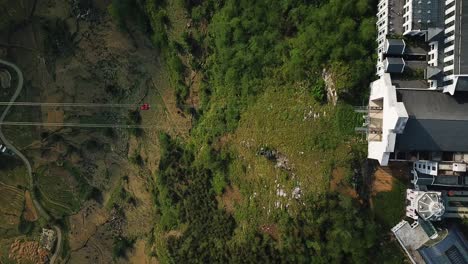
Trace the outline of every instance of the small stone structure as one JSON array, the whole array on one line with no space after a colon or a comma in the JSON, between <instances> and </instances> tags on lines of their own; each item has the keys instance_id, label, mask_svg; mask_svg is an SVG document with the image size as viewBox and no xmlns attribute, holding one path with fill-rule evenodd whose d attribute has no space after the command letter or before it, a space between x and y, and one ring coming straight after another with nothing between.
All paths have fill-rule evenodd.
<instances>
[{"instance_id":1,"label":"small stone structure","mask_svg":"<svg viewBox=\"0 0 468 264\"><path fill-rule=\"evenodd\" d=\"M50 229L43 228L42 231L42 233L40 239L40 244L41 246L49 251L51 251L54 246L56 239L56 234L54 230Z\"/></svg>"}]
</instances>

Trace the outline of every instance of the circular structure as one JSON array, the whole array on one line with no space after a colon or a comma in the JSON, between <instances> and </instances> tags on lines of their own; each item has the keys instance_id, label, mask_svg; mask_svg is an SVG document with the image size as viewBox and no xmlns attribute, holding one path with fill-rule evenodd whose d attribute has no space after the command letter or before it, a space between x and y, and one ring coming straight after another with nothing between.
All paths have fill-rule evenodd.
<instances>
[{"instance_id":1,"label":"circular structure","mask_svg":"<svg viewBox=\"0 0 468 264\"><path fill-rule=\"evenodd\" d=\"M433 192L427 192L422 195L418 200L418 214L425 220L440 220L445 211L445 208L440 196L439 193Z\"/></svg>"}]
</instances>

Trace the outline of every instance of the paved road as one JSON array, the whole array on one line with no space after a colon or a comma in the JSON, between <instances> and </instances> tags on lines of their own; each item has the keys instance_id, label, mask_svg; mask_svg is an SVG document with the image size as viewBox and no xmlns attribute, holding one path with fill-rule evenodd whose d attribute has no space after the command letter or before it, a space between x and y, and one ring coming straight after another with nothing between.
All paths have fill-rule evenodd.
<instances>
[{"instance_id":1,"label":"paved road","mask_svg":"<svg viewBox=\"0 0 468 264\"><path fill-rule=\"evenodd\" d=\"M53 255L50 260L50 264L54 264L57 260L57 259L61 253L62 249L63 242L61 229L57 226L53 226L53 227L57 234L57 243L54 254Z\"/></svg>"},{"instance_id":2,"label":"paved road","mask_svg":"<svg viewBox=\"0 0 468 264\"><path fill-rule=\"evenodd\" d=\"M14 64L0 59L0 64L3 64L13 69L16 73L18 78L18 82L17 87L14 94L11 98L9 104L8 104L0 117L0 139L6 147L16 154L23 162L27 168L29 178L32 197L34 204L38 210L40 215L48 221L50 220L50 216L48 214L43 208L36 198L36 194L34 190L34 182L32 173L32 169L29 161L11 142L7 140L2 131L1 124L4 120L8 113L12 105L16 100L22 90L24 81L22 71ZM57 246L53 256L50 263L53 264L57 257L61 253L62 239L61 231L58 226L54 226L54 228L57 232Z\"/></svg>"}]
</instances>

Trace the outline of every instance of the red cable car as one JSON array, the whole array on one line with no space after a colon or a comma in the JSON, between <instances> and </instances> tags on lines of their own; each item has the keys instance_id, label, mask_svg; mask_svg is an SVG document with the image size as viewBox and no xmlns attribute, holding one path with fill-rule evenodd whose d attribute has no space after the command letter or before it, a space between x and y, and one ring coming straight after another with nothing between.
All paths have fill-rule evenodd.
<instances>
[{"instance_id":1,"label":"red cable car","mask_svg":"<svg viewBox=\"0 0 468 264\"><path fill-rule=\"evenodd\" d=\"M142 111L149 110L150 109L150 105L148 103L144 103L144 104L140 106L140 110L144 110Z\"/></svg>"}]
</instances>

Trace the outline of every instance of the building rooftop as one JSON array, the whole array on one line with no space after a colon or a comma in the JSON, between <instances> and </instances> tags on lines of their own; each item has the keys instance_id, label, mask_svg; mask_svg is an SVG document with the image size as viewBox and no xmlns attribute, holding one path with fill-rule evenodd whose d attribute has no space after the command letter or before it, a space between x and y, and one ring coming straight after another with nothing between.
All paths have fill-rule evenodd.
<instances>
[{"instance_id":1,"label":"building rooftop","mask_svg":"<svg viewBox=\"0 0 468 264\"><path fill-rule=\"evenodd\" d=\"M413 80L406 78L403 76L398 76L398 78L392 78L392 84L397 88L402 88L421 89L427 89L429 86L426 80L416 79Z\"/></svg>"},{"instance_id":2,"label":"building rooftop","mask_svg":"<svg viewBox=\"0 0 468 264\"><path fill-rule=\"evenodd\" d=\"M413 29L426 30L431 27L436 27L444 25L444 8L445 0L418 0L416 1L412 1L413 17L412 16L413 26L412 24Z\"/></svg>"},{"instance_id":3,"label":"building rooftop","mask_svg":"<svg viewBox=\"0 0 468 264\"><path fill-rule=\"evenodd\" d=\"M403 39L387 39L385 43L385 53L391 55L402 55L405 51L406 44L405 43Z\"/></svg>"},{"instance_id":4,"label":"building rooftop","mask_svg":"<svg viewBox=\"0 0 468 264\"><path fill-rule=\"evenodd\" d=\"M449 230L448 235L442 240L433 246L420 248L418 251L423 258L426 264L464 264L468 263L468 248L466 240L461 233L457 228L453 228Z\"/></svg>"},{"instance_id":5,"label":"building rooftop","mask_svg":"<svg viewBox=\"0 0 468 264\"><path fill-rule=\"evenodd\" d=\"M397 89L397 100L404 103L409 116L416 119L449 120L468 120L468 94L461 93L454 96L452 96L436 91L424 90Z\"/></svg>"},{"instance_id":6,"label":"building rooftop","mask_svg":"<svg viewBox=\"0 0 468 264\"><path fill-rule=\"evenodd\" d=\"M397 134L395 150L404 151L464 151L468 150L468 140L465 139L468 134L468 94L460 93L454 96L449 95L435 91L423 90L409 90L399 89L397 92L398 101L403 102L409 117L404 130L402 134Z\"/></svg>"},{"instance_id":7,"label":"building rooftop","mask_svg":"<svg viewBox=\"0 0 468 264\"><path fill-rule=\"evenodd\" d=\"M401 35L403 34L403 9L405 2L405 0L389 0L389 24L390 24L389 28L390 34Z\"/></svg>"},{"instance_id":8,"label":"building rooftop","mask_svg":"<svg viewBox=\"0 0 468 264\"><path fill-rule=\"evenodd\" d=\"M385 72L392 73L401 73L404 71L405 67L405 62L402 58L388 57L387 57L384 62Z\"/></svg>"},{"instance_id":9,"label":"building rooftop","mask_svg":"<svg viewBox=\"0 0 468 264\"><path fill-rule=\"evenodd\" d=\"M455 30L454 34L455 38L454 43L454 74L457 75L464 74L468 74L468 1L456 0L456 10L457 14L455 14Z\"/></svg>"},{"instance_id":10,"label":"building rooftop","mask_svg":"<svg viewBox=\"0 0 468 264\"><path fill-rule=\"evenodd\" d=\"M392 227L392 231L395 235L398 241L408 255L413 261L415 263L424 263L423 258L417 250L430 240L429 236L427 234L421 225L417 224L412 226L406 221L402 221L393 228Z\"/></svg>"}]
</instances>

